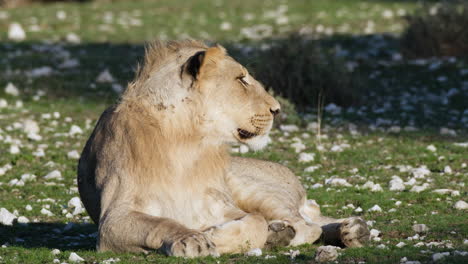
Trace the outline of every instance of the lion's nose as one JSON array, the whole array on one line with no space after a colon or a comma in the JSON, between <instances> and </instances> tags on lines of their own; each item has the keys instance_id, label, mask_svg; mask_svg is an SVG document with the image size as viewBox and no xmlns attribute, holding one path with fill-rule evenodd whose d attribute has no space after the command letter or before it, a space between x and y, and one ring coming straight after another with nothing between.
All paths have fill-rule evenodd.
<instances>
[{"instance_id":1,"label":"lion's nose","mask_svg":"<svg viewBox=\"0 0 468 264\"><path fill-rule=\"evenodd\" d=\"M279 107L277 108L270 108L270 111L273 115L274 116L278 115L280 112L280 108Z\"/></svg>"}]
</instances>

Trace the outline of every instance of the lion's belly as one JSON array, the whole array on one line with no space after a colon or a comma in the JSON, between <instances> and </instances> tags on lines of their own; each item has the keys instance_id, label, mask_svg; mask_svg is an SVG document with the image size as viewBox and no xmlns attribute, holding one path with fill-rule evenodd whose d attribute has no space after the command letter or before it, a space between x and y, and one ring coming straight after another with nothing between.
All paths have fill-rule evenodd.
<instances>
[{"instance_id":1,"label":"lion's belly","mask_svg":"<svg viewBox=\"0 0 468 264\"><path fill-rule=\"evenodd\" d=\"M177 192L170 192L166 191L158 193L152 197L151 202L149 202L142 208L143 212L153 216L164 217L173 219L186 226L193 229L203 229L229 221L227 215L231 215L233 211L240 210L233 206L230 196L221 191L204 189L206 190L197 190Z\"/></svg>"}]
</instances>

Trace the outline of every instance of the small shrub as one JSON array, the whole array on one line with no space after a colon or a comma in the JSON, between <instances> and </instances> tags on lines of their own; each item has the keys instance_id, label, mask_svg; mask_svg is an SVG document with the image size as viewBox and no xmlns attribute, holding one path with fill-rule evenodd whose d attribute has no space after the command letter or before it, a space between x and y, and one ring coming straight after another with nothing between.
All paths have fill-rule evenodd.
<instances>
[{"instance_id":1,"label":"small shrub","mask_svg":"<svg viewBox=\"0 0 468 264\"><path fill-rule=\"evenodd\" d=\"M441 56L468 56L468 1L447 1L429 7L425 7L414 15L407 18L409 25L405 32L403 33L401 42L402 52L407 58L419 58Z\"/></svg>"},{"instance_id":2,"label":"small shrub","mask_svg":"<svg viewBox=\"0 0 468 264\"><path fill-rule=\"evenodd\" d=\"M295 104L298 110L302 111L308 109L317 107L318 100L319 96L323 96L326 103L332 102L338 105L347 106L357 103L361 93L361 82L358 77L358 75L354 75L347 70L343 62L339 60L332 54L327 54L324 50L320 49L316 43L295 35L283 40L275 40L268 49L260 49L254 52L248 57L248 61L244 63L243 59L239 58L253 73L256 78L264 84L267 88L271 89L278 95L286 99Z\"/></svg>"}]
</instances>

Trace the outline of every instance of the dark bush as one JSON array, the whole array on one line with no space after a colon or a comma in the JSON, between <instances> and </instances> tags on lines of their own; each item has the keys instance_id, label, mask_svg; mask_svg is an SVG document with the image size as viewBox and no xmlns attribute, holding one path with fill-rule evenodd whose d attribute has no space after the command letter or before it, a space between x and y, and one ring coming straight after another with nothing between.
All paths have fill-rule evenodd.
<instances>
[{"instance_id":1,"label":"dark bush","mask_svg":"<svg viewBox=\"0 0 468 264\"><path fill-rule=\"evenodd\" d=\"M240 59L267 88L271 88L275 93L287 99L296 105L297 109L302 111L308 108L313 108L317 107L319 95L323 97L326 103L332 102L338 105L344 106L348 106L356 103L360 97L362 89L362 83L358 75L354 75L347 70L343 61L339 60L332 54L327 54L324 50L320 49L316 43L312 41L303 39L299 36L293 36L285 40L273 41L272 46L267 49L259 50L252 55L248 57L248 61Z\"/></svg>"},{"instance_id":2,"label":"dark bush","mask_svg":"<svg viewBox=\"0 0 468 264\"><path fill-rule=\"evenodd\" d=\"M446 1L420 10L413 15L407 18L409 25L405 32L403 33L401 42L402 52L407 58L419 58L439 56L468 56L468 2L464 0L462 1Z\"/></svg>"}]
</instances>

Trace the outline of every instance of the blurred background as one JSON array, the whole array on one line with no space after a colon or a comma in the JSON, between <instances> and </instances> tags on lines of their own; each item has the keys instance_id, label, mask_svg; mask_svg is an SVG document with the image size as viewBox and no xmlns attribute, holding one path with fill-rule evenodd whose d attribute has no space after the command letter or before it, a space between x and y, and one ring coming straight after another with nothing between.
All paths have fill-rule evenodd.
<instances>
[{"instance_id":1,"label":"blurred background","mask_svg":"<svg viewBox=\"0 0 468 264\"><path fill-rule=\"evenodd\" d=\"M134 1L114 0L77 1L29 0L0 0L0 21L1 87L10 82L23 88L28 93L42 93L47 97L66 98L73 95L82 98L113 101L131 79L135 65L141 59L145 42L157 39L181 39L192 38L225 45L232 56L247 66L265 86L281 98L287 113L291 113L290 119L294 119L294 112L311 113L317 110L317 106L329 106L330 111L342 107L347 108L348 118L378 125L435 125L445 124L464 127L468 125L468 115L466 111L468 72L466 62L468 51L468 3L464 1L450 1L374 0L370 1L342 0L286 1L282 0L252 1L203 0L197 1L173 0L142 0ZM98 79L100 74L109 74L111 78Z\"/></svg>"}]
</instances>

